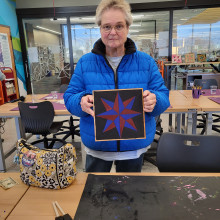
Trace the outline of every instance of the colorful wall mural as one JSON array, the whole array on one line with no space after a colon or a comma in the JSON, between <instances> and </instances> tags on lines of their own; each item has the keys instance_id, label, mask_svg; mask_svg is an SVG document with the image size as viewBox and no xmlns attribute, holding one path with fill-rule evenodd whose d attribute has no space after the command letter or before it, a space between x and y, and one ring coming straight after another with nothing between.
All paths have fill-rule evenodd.
<instances>
[{"instance_id":1,"label":"colorful wall mural","mask_svg":"<svg viewBox=\"0 0 220 220\"><path fill-rule=\"evenodd\" d=\"M18 80L19 89L20 95L26 95L26 90L27 92L26 86L24 69L22 60L22 56L21 49L19 33L16 12L16 1L14 0L0 0L0 6L1 10L0 17L0 25L3 25L10 26L14 54L15 60L16 72Z\"/></svg>"}]
</instances>

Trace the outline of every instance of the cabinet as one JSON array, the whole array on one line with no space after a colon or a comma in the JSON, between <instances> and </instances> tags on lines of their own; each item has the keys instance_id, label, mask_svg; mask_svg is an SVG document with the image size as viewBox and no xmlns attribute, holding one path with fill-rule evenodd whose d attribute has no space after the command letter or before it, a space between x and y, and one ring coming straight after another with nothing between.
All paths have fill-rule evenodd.
<instances>
[{"instance_id":1,"label":"cabinet","mask_svg":"<svg viewBox=\"0 0 220 220\"><path fill-rule=\"evenodd\" d=\"M0 69L4 74L6 77L7 78L0 83L3 85L1 85L4 98L4 102L8 102L14 100L14 99L18 99L18 95L16 85L16 79L14 78L14 74L12 69L9 67L0 67Z\"/></svg>"},{"instance_id":2,"label":"cabinet","mask_svg":"<svg viewBox=\"0 0 220 220\"><path fill-rule=\"evenodd\" d=\"M1 82L2 83L2 87L1 87L3 91L4 101L5 102L15 99L19 99L19 94L17 78L15 64L14 60L15 62L13 51L11 34L10 27L8 26L4 26L0 25L1 43L1 50L0 48L1 54L1 62L0 69L6 76L6 80ZM9 86L9 96L6 92L6 85ZM11 93L14 91L13 88L16 88L14 93Z\"/></svg>"},{"instance_id":3,"label":"cabinet","mask_svg":"<svg viewBox=\"0 0 220 220\"><path fill-rule=\"evenodd\" d=\"M2 88L2 84L0 80L0 105L4 104L4 97Z\"/></svg>"},{"instance_id":4,"label":"cabinet","mask_svg":"<svg viewBox=\"0 0 220 220\"><path fill-rule=\"evenodd\" d=\"M182 80L182 88L179 89L191 89L191 87L195 79L208 79L212 78L216 79L220 87L220 73L218 67L220 63L220 62L205 62L201 63L195 62L197 63L165 63L165 81L168 88L171 89L171 79L173 76L174 80L174 89L178 88L177 84L177 80Z\"/></svg>"}]
</instances>

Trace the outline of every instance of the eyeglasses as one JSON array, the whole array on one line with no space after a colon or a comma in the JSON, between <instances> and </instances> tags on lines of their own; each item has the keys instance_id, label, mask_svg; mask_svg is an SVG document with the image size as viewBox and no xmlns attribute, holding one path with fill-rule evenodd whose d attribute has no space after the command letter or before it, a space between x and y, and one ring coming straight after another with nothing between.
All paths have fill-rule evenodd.
<instances>
[{"instance_id":1,"label":"eyeglasses","mask_svg":"<svg viewBox=\"0 0 220 220\"><path fill-rule=\"evenodd\" d=\"M123 24L118 24L114 26L109 25L105 25L101 26L102 30L106 33L110 33L112 31L113 27L114 29L117 33L122 32L125 28L126 26Z\"/></svg>"}]
</instances>

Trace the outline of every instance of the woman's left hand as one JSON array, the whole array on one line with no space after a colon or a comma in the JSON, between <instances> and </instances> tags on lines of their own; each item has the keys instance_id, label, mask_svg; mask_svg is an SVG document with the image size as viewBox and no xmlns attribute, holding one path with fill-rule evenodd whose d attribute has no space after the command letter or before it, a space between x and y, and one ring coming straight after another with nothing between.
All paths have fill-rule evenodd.
<instances>
[{"instance_id":1,"label":"woman's left hand","mask_svg":"<svg viewBox=\"0 0 220 220\"><path fill-rule=\"evenodd\" d=\"M156 104L156 95L147 90L145 90L143 94L144 106L144 111L147 112L152 112Z\"/></svg>"}]
</instances>

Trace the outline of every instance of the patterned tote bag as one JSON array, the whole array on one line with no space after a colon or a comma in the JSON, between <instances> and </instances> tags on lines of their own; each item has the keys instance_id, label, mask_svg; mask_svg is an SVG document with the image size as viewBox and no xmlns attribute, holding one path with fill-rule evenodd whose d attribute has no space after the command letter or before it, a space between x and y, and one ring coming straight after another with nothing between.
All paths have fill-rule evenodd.
<instances>
[{"instance_id":1,"label":"patterned tote bag","mask_svg":"<svg viewBox=\"0 0 220 220\"><path fill-rule=\"evenodd\" d=\"M75 177L76 173L76 153L75 148L72 144L68 143L58 149L41 149L28 143L25 139L21 139L17 141L17 155L19 159L20 173L21 180L28 185L52 189L60 189L68 187L73 181Z\"/></svg>"}]
</instances>

